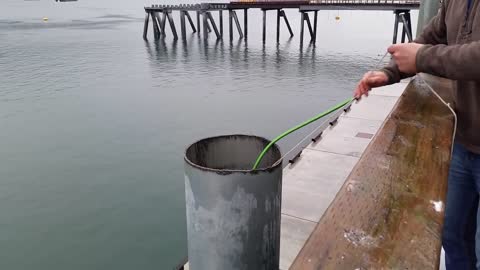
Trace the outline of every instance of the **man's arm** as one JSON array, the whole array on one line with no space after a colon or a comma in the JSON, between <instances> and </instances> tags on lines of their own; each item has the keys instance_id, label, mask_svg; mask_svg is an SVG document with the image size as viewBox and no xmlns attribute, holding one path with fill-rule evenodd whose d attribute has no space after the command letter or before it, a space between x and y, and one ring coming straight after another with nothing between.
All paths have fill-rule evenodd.
<instances>
[{"instance_id":1,"label":"man's arm","mask_svg":"<svg viewBox=\"0 0 480 270\"><path fill-rule=\"evenodd\" d=\"M461 45L453 45L449 46L441 44L437 45L424 45L418 52L416 58L417 72L423 72L454 80L465 80L480 81L480 70L479 66L480 62L480 41L473 42Z\"/></svg>"},{"instance_id":2,"label":"man's arm","mask_svg":"<svg viewBox=\"0 0 480 270\"><path fill-rule=\"evenodd\" d=\"M420 35L414 42L421 44L430 44L432 45L447 44L447 39L445 19L447 6L447 1L443 1L439 10L438 14L429 22ZM393 59L389 64L389 65L380 70L387 74L388 78L388 83L391 84L399 82L402 79L410 77L416 74L405 73L401 72Z\"/></svg>"}]
</instances>

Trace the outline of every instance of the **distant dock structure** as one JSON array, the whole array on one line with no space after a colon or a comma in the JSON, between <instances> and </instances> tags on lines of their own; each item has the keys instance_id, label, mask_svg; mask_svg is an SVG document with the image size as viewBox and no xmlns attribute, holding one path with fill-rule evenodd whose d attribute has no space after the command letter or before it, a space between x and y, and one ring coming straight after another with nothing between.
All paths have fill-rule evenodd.
<instances>
[{"instance_id":1,"label":"distant dock structure","mask_svg":"<svg viewBox=\"0 0 480 270\"><path fill-rule=\"evenodd\" d=\"M229 21L228 28L229 38L231 42L236 34L241 39L248 39L248 9L260 9L263 13L263 43L266 43L267 29L267 11L276 11L277 22L276 29L276 39L278 44L280 39L282 18L288 30L289 35L293 37L294 33L284 9L298 9L301 17L300 40L303 45L306 25L311 43L315 44L317 39L318 12L324 10L362 10L393 11L395 18L393 33L393 44L397 43L399 38L399 30L401 30L401 42L413 41L412 27L410 11L419 9L421 0L338 0L288 1L276 0L272 1L264 0L240 0L227 3L208 3L169 5L155 4L144 8L146 13L143 36L146 41L150 20L152 23L153 35L156 40L166 36L170 32L175 40L179 39L176 26L173 17L173 12L178 12L180 17L180 30L182 39L186 41L187 31L187 20L193 33L197 33L207 39L213 30L217 39L224 39L224 12L228 12ZM243 27L240 21L237 12L243 11ZM196 15L196 24L192 18L191 13ZM213 14L218 12L217 19ZM171 31L167 30L167 22ZM313 12L313 23L311 18Z\"/></svg>"}]
</instances>

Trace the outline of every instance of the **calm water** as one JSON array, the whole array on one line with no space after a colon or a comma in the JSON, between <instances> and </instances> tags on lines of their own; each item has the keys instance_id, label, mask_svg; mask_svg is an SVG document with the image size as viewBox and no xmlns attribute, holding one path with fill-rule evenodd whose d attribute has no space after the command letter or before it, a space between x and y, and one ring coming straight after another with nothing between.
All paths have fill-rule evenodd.
<instances>
[{"instance_id":1,"label":"calm water","mask_svg":"<svg viewBox=\"0 0 480 270\"><path fill-rule=\"evenodd\" d=\"M186 255L185 220L182 153L186 145L203 137L227 133L250 133L271 138L295 124L350 96L356 82L366 70L374 66L391 40L393 17L390 12L322 12L319 18L319 40L316 47L306 46L300 50L298 36L288 41L285 28L279 46L275 44L274 31L269 34L266 47L261 46L260 12L251 12L248 44L242 41L217 42L212 38L205 43L195 35L189 35L187 43L173 41L170 36L161 42L144 42L141 37L143 26L143 5L152 3L145 0L81 0L75 3L56 3L52 0L31 1L1 0L0 5L0 269L12 270L95 269L170 269ZM287 151L305 134L306 130L286 139L280 146ZM297 35L299 27L299 13L291 10L288 14ZM269 30L275 30L273 11L269 17Z\"/></svg>"}]
</instances>

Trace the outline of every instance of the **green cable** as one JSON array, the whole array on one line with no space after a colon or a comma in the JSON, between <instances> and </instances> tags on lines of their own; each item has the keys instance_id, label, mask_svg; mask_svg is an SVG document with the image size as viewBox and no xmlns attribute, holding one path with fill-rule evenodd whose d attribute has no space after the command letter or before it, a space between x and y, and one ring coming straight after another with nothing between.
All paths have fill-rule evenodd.
<instances>
[{"instance_id":1,"label":"green cable","mask_svg":"<svg viewBox=\"0 0 480 270\"><path fill-rule=\"evenodd\" d=\"M350 98L346 100L335 106L324 112L288 130L283 133L270 142L263 150L257 158L252 170L256 170L265 155L272 146L280 140L292 133L318 120L319 119L324 117L340 109L346 105L354 100L356 98Z\"/></svg>"}]
</instances>

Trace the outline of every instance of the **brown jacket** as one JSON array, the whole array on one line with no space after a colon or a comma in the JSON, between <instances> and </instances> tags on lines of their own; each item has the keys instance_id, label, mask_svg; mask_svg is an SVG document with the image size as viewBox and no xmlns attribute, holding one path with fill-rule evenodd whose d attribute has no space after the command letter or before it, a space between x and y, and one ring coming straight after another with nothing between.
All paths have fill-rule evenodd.
<instances>
[{"instance_id":1,"label":"brown jacket","mask_svg":"<svg viewBox=\"0 0 480 270\"><path fill-rule=\"evenodd\" d=\"M417 71L450 79L455 81L454 93L458 123L456 141L462 144L472 152L480 154L480 16L476 16L480 11L480 0L473 0L471 11L467 12L468 0L444 0L438 14L430 22L425 28L423 32L414 42L425 44L419 51L416 59ZM414 74L404 74L399 71L395 64L391 64L382 70L387 73L390 83L395 83Z\"/></svg>"}]
</instances>

